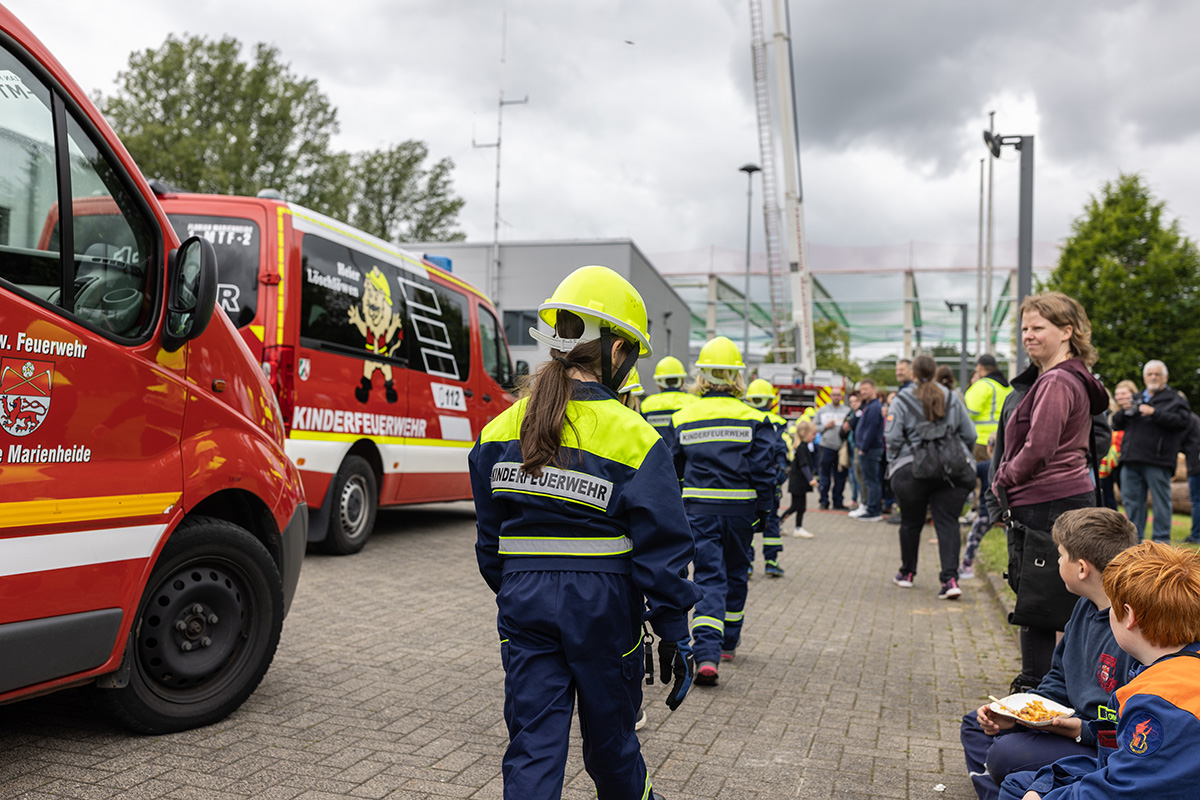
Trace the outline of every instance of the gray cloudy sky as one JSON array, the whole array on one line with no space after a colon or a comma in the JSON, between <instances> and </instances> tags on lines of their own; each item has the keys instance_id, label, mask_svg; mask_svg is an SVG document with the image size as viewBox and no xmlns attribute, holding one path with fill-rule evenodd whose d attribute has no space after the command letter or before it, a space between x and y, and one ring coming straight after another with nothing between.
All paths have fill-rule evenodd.
<instances>
[{"instance_id":1,"label":"gray cloudy sky","mask_svg":"<svg viewBox=\"0 0 1200 800\"><path fill-rule=\"evenodd\" d=\"M504 239L630 237L649 255L715 246L739 251L745 244L746 179L739 165L758 160L746 0L344 0L334 4L309 0L123 0L118 4L61 0L4 0L88 90L110 91L131 50L159 47L169 33L230 34L248 45L263 40L277 45L299 75L315 78L339 109L342 149L374 148L413 137L427 142L433 158L453 158L455 190L468 201L459 221L471 240L491 240L496 151L471 145L495 140L502 10L508 8L506 97L530 103L505 107L501 206ZM1090 194L1121 171L1139 171L1191 236L1200 232L1200 161L1194 155L1200 134L1200 61L1193 54L1200 4L1167 0L1011 0L999 4L946 0L791 0L808 236L816 244L873 246L917 242L976 242L980 161L988 110L996 110L999 132L1037 135L1035 238L1051 242L1064 238ZM1009 147L996 167L997 240L1016 237L1018 155Z\"/></svg>"}]
</instances>

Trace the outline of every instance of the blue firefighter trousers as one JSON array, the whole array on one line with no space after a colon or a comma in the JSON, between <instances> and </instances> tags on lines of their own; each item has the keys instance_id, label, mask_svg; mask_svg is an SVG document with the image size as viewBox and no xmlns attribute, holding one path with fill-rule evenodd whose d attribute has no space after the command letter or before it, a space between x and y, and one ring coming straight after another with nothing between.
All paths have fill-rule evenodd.
<instances>
[{"instance_id":1,"label":"blue firefighter trousers","mask_svg":"<svg viewBox=\"0 0 1200 800\"><path fill-rule=\"evenodd\" d=\"M764 561L777 561L782 550L781 523L778 514L781 501L783 484L776 487L771 513L766 520L766 529L763 533L762 538ZM748 562L752 565L755 559L755 550L752 542L748 554Z\"/></svg>"},{"instance_id":2,"label":"blue firefighter trousers","mask_svg":"<svg viewBox=\"0 0 1200 800\"><path fill-rule=\"evenodd\" d=\"M721 649L734 650L740 640L748 582L749 554L753 536L754 512L726 515L704 514L687 514L695 540L695 553L693 581L703 594L695 607L692 625L693 650L696 663L719 662Z\"/></svg>"},{"instance_id":3,"label":"blue firefighter trousers","mask_svg":"<svg viewBox=\"0 0 1200 800\"><path fill-rule=\"evenodd\" d=\"M626 800L650 796L650 781L633 726L641 704L644 661L641 642L643 601L629 575L568 571L506 572L497 599L501 657L505 673L504 715L511 740L502 762L505 800L557 800L561 797L573 708L578 698L584 765L595 785L598 800Z\"/></svg>"}]
</instances>

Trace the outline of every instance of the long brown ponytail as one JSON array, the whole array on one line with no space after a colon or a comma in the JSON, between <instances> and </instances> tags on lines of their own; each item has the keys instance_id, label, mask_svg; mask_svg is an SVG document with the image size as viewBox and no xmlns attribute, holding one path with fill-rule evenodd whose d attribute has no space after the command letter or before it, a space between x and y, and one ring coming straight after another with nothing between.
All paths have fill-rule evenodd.
<instances>
[{"instance_id":1,"label":"long brown ponytail","mask_svg":"<svg viewBox=\"0 0 1200 800\"><path fill-rule=\"evenodd\" d=\"M913 378L917 384L913 392L922 402L924 413L927 420L934 421L942 419L946 414L945 398L942 391L941 384L933 380L937 369L936 363L930 355L918 355L911 364Z\"/></svg>"},{"instance_id":2,"label":"long brown ponytail","mask_svg":"<svg viewBox=\"0 0 1200 800\"><path fill-rule=\"evenodd\" d=\"M598 375L601 370L601 341L597 339L579 345L567 354L552 350L550 360L542 364L525 384L522 393L528 400L520 432L520 441L523 460L523 470L528 474L538 478L545 466L563 467L561 447L564 426L570 426L578 438L578 431L567 414L567 407L572 395L572 379L569 374L570 370L576 369L586 374ZM584 321L571 312L559 310L556 316L556 331L561 338L577 338L584 333ZM621 356L626 354L635 346L616 338L622 343Z\"/></svg>"}]
</instances>

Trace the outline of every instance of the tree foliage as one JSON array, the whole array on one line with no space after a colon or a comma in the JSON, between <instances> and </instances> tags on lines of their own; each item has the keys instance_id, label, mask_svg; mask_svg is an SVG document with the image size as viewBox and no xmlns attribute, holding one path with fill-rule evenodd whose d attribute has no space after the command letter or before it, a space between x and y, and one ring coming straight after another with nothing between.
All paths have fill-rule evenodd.
<instances>
[{"instance_id":1,"label":"tree foliage","mask_svg":"<svg viewBox=\"0 0 1200 800\"><path fill-rule=\"evenodd\" d=\"M848 381L855 382L863 376L862 366L850 359L850 338L849 331L841 327L836 320L825 318L814 320L813 326L816 369L827 369L845 377Z\"/></svg>"},{"instance_id":2,"label":"tree foliage","mask_svg":"<svg viewBox=\"0 0 1200 800\"><path fill-rule=\"evenodd\" d=\"M461 241L466 236L452 228L465 201L451 194L452 159L444 158L426 169L422 166L429 154L426 145L416 140L409 140L393 147L361 153L355 156L354 175L358 190L350 223L388 241Z\"/></svg>"},{"instance_id":3,"label":"tree foliage","mask_svg":"<svg viewBox=\"0 0 1200 800\"><path fill-rule=\"evenodd\" d=\"M1165 202L1156 200L1138 174L1121 174L1117 180L1105 184L1099 197L1093 196L1080 217L1075 220L1056 269L1041 288L1061 291L1083 303L1093 327L1092 340L1100 358L1095 368L1110 389L1121 379L1132 379L1140 385L1143 363L1154 358L1163 360L1169 368L1171 385L1186 392L1194 405L1200 398L1200 375L1195 368L1200 347L1200 255L1195 244L1182 234L1177 220L1167 223L1164 216Z\"/></svg>"},{"instance_id":4,"label":"tree foliage","mask_svg":"<svg viewBox=\"0 0 1200 800\"><path fill-rule=\"evenodd\" d=\"M261 43L254 46L249 63L240 59L242 44L228 36L214 42L195 35L180 39L171 34L160 48L131 53L128 68L118 74L116 95L100 99L102 109L145 174L161 178L186 190L209 193L251 195L264 188L276 188L300 203L326 210L345 212L335 200L345 192L327 190L340 179L330 148L330 139L338 130L336 110L314 81L295 76L276 48Z\"/></svg>"},{"instance_id":5,"label":"tree foliage","mask_svg":"<svg viewBox=\"0 0 1200 800\"><path fill-rule=\"evenodd\" d=\"M240 41L227 36L215 41L198 36L170 36L160 48L131 53L128 68L118 74L116 94L96 100L145 175L160 178L185 191L252 196L267 188L279 190L288 199L339 219L364 223L361 227L387 240L456 240L464 237L452 229L464 202L451 192L452 162L446 158L425 169L426 145L416 141L355 155L334 150L330 142L339 129L336 109L314 79L297 76L275 47L259 42L244 61Z\"/></svg>"}]
</instances>

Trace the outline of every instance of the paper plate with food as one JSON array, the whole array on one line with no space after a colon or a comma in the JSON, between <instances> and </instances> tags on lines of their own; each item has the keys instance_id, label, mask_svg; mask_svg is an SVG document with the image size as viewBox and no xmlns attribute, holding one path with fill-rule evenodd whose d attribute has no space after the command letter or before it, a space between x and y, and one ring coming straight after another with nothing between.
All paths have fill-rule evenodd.
<instances>
[{"instance_id":1,"label":"paper plate with food","mask_svg":"<svg viewBox=\"0 0 1200 800\"><path fill-rule=\"evenodd\" d=\"M992 698L989 708L997 714L1011 718L1031 727L1048 727L1055 717L1074 715L1074 710L1042 696L1030 693L1018 693L1002 698Z\"/></svg>"}]
</instances>

